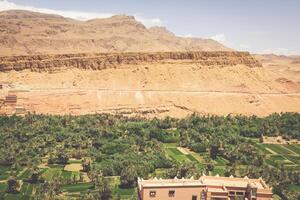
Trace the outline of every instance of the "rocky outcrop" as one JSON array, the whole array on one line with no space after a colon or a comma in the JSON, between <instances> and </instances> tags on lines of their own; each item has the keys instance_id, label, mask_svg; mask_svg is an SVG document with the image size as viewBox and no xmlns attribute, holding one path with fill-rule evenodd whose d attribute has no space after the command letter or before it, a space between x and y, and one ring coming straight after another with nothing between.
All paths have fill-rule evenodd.
<instances>
[{"instance_id":1,"label":"rocky outcrop","mask_svg":"<svg viewBox=\"0 0 300 200\"><path fill-rule=\"evenodd\" d=\"M49 55L18 56L10 56L0 57L0 71L4 72L14 70L18 71L28 69L32 71L54 71L67 68L74 68L98 70L109 68L115 68L121 65L133 65L147 63L172 62L176 60L186 62L194 62L203 66L218 66L222 67L229 66L233 66L241 64L251 67L261 67L261 64L247 52L161 52L159 53L110 53L88 54L71 54Z\"/></svg>"}]
</instances>

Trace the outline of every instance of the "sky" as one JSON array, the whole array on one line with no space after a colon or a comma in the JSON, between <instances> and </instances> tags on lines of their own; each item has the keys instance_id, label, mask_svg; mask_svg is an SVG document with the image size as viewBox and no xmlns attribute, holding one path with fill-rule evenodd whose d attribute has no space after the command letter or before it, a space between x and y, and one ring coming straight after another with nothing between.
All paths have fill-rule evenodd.
<instances>
[{"instance_id":1,"label":"sky","mask_svg":"<svg viewBox=\"0 0 300 200\"><path fill-rule=\"evenodd\" d=\"M300 0L0 0L0 11L11 9L22 9L48 13L52 13L61 15L79 20L87 20L93 18L100 18L109 17L116 14L121 14L132 15L148 27L155 26L165 26L169 30L179 36L190 37L209 38L214 39L229 47L238 50L249 51L252 53L272 53L280 55L300 55Z\"/></svg>"}]
</instances>

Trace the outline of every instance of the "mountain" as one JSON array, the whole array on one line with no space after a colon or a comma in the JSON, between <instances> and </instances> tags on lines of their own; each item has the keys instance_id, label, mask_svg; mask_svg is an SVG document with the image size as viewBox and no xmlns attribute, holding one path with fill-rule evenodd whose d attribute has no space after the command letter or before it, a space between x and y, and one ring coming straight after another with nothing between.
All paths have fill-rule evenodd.
<instances>
[{"instance_id":1,"label":"mountain","mask_svg":"<svg viewBox=\"0 0 300 200\"><path fill-rule=\"evenodd\" d=\"M157 27L147 28L141 23L137 21L132 16L118 15L108 18L85 21L78 21L60 16L19 10L12 10L0 12L0 55L19 55L42 54L90 53L109 52L146 52L179 51L229 51L230 49L215 41L210 39L185 38L176 36L163 27Z\"/></svg>"},{"instance_id":2,"label":"mountain","mask_svg":"<svg viewBox=\"0 0 300 200\"><path fill-rule=\"evenodd\" d=\"M225 115L232 114L257 115L262 116L277 112L300 112L300 102L299 57L289 57L270 55L252 55L247 52L239 52L233 51L212 40L177 37L163 27L157 27L147 28L130 16L120 15L102 19L95 19L83 22L59 16L23 11L8 11L0 13L0 114L7 114L31 112L49 114L70 114L79 115L93 113L110 113L131 116L141 115L148 117L183 117L192 113Z\"/></svg>"}]
</instances>

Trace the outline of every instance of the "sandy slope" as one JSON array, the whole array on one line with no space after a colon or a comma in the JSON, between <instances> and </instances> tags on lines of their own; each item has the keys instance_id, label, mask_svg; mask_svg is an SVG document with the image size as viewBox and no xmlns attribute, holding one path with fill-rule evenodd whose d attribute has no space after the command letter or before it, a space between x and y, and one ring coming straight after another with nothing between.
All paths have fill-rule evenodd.
<instances>
[{"instance_id":1,"label":"sandy slope","mask_svg":"<svg viewBox=\"0 0 300 200\"><path fill-rule=\"evenodd\" d=\"M28 110L40 113L65 114L81 114L101 112L118 113L129 115L135 115L156 116L160 117L169 115L177 117L182 117L195 111L204 114L210 113L222 115L227 114L265 115L275 112L290 111L300 111L300 89L299 84L289 85L276 81L280 78L287 78L263 67L250 68L243 65L228 67L212 67L199 66L195 63L182 63L178 61L173 63L161 64L128 65L115 69L106 69L97 71L74 69L70 69L54 73L41 73L28 71L0 73L0 79L12 83L11 91L18 89L18 105L24 107Z\"/></svg>"},{"instance_id":2,"label":"sandy slope","mask_svg":"<svg viewBox=\"0 0 300 200\"><path fill-rule=\"evenodd\" d=\"M255 55L256 58L262 63L265 68L279 75L283 76L291 81L292 81L299 84L300 82L300 57L298 56L286 56L266 55Z\"/></svg>"}]
</instances>

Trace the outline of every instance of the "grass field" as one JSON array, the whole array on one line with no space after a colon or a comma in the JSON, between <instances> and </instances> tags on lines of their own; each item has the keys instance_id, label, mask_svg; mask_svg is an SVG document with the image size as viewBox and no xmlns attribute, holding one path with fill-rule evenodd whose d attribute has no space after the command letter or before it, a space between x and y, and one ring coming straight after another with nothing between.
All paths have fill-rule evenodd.
<instances>
[{"instance_id":1,"label":"grass field","mask_svg":"<svg viewBox=\"0 0 300 200\"><path fill-rule=\"evenodd\" d=\"M221 176L224 175L225 171L225 166L215 166L212 172L212 175L217 175L217 174Z\"/></svg>"},{"instance_id":2,"label":"grass field","mask_svg":"<svg viewBox=\"0 0 300 200\"><path fill-rule=\"evenodd\" d=\"M300 192L300 185L289 185L288 188L291 192L292 191Z\"/></svg>"},{"instance_id":3,"label":"grass field","mask_svg":"<svg viewBox=\"0 0 300 200\"><path fill-rule=\"evenodd\" d=\"M6 200L15 200L13 199L22 200L27 200L31 199L31 197L34 193L35 190L39 187L40 187L39 185L27 183L28 182L23 182L23 183L19 192L20 193L12 194L5 193L6 188L6 184L0 184L0 199L2 198Z\"/></svg>"},{"instance_id":4,"label":"grass field","mask_svg":"<svg viewBox=\"0 0 300 200\"><path fill-rule=\"evenodd\" d=\"M68 162L69 164L82 163L82 160L72 159L71 158Z\"/></svg>"},{"instance_id":5,"label":"grass field","mask_svg":"<svg viewBox=\"0 0 300 200\"><path fill-rule=\"evenodd\" d=\"M270 165L275 166L273 167L278 167L279 165L283 165L287 167L296 167L300 165L300 157L299 150L300 146L298 145L290 145L270 144L257 144L257 147L263 151L266 152L265 150L269 149L275 153L271 154L267 154L267 158L266 162Z\"/></svg>"},{"instance_id":6,"label":"grass field","mask_svg":"<svg viewBox=\"0 0 300 200\"><path fill-rule=\"evenodd\" d=\"M189 160L194 162L198 162L198 161L192 154L189 154L185 156L188 157Z\"/></svg>"},{"instance_id":7,"label":"grass field","mask_svg":"<svg viewBox=\"0 0 300 200\"><path fill-rule=\"evenodd\" d=\"M178 145L174 143L165 143L164 146L166 153L169 158L178 162L192 162L196 163L199 170L203 170L205 166L205 161L204 157L209 155L208 154L207 152L201 153L197 153L185 148L183 148L185 152L181 152L178 148ZM213 175L220 174L218 175L223 175L225 171L226 166L228 162L228 161L222 157L218 156L216 160L214 160L215 167L213 171L212 172Z\"/></svg>"},{"instance_id":8,"label":"grass field","mask_svg":"<svg viewBox=\"0 0 300 200\"><path fill-rule=\"evenodd\" d=\"M165 150L167 154L167 156L174 160L178 162L189 162L192 161L188 158L190 157L188 157L182 153L176 148L172 148L174 147L170 148L166 148Z\"/></svg>"},{"instance_id":9,"label":"grass field","mask_svg":"<svg viewBox=\"0 0 300 200\"><path fill-rule=\"evenodd\" d=\"M89 183L78 183L76 184L65 185L62 187L62 191L65 192L71 192L69 193L77 192L81 192L89 190L87 189L91 189L93 188L93 184Z\"/></svg>"},{"instance_id":10,"label":"grass field","mask_svg":"<svg viewBox=\"0 0 300 200\"><path fill-rule=\"evenodd\" d=\"M178 145L175 143L164 143L163 146L164 144L164 148L177 148Z\"/></svg>"},{"instance_id":11,"label":"grass field","mask_svg":"<svg viewBox=\"0 0 300 200\"><path fill-rule=\"evenodd\" d=\"M183 153L177 148L179 147L178 144L174 143L164 143L164 146L166 154L169 158L178 162L194 162L199 164L203 162L203 157L199 154L188 149L184 148L187 153Z\"/></svg>"},{"instance_id":12,"label":"grass field","mask_svg":"<svg viewBox=\"0 0 300 200\"><path fill-rule=\"evenodd\" d=\"M285 155L285 157L296 164L300 165L300 156L298 155Z\"/></svg>"},{"instance_id":13,"label":"grass field","mask_svg":"<svg viewBox=\"0 0 300 200\"><path fill-rule=\"evenodd\" d=\"M266 148L263 144L259 143L256 143L255 146L263 152L261 153L267 154L265 155L272 154L272 152L267 149Z\"/></svg>"},{"instance_id":14,"label":"grass field","mask_svg":"<svg viewBox=\"0 0 300 200\"><path fill-rule=\"evenodd\" d=\"M78 180L80 179L80 175L79 172L64 171L62 167L53 166L51 166L55 168L53 168L43 169L42 177L46 178L44 179L49 181L52 180L54 179L52 178L59 177L63 179L61 180Z\"/></svg>"},{"instance_id":15,"label":"grass field","mask_svg":"<svg viewBox=\"0 0 300 200\"><path fill-rule=\"evenodd\" d=\"M163 178L167 171L168 170L163 168L159 168L155 170L156 171L149 176L152 177Z\"/></svg>"},{"instance_id":16,"label":"grass field","mask_svg":"<svg viewBox=\"0 0 300 200\"><path fill-rule=\"evenodd\" d=\"M291 145L285 145L283 146L294 152L300 155L300 145L293 144Z\"/></svg>"},{"instance_id":17,"label":"grass field","mask_svg":"<svg viewBox=\"0 0 300 200\"><path fill-rule=\"evenodd\" d=\"M21 188L19 193L15 194L9 194L5 192L7 187L6 183L0 183L0 199L6 199L10 200L17 199L19 200L24 199L29 200L35 192L39 190L40 184L31 184L27 182L23 181ZM57 177L62 178L62 180L73 180L74 178L78 181L80 176L80 172L65 171L63 165L49 165L49 168L40 169L41 175L45 180L50 181ZM92 183L78 183L72 184L63 185L61 190L65 194L58 199L77 199L80 197L80 193L82 194L88 191L95 192L94 188ZM133 194L134 194L135 190L134 188L128 189L119 188L120 182L120 176L110 176L104 178L109 180L114 196L119 194L124 199L130 199ZM30 171L24 167L22 171L18 171L17 176L18 180L26 180L30 175ZM3 173L10 173L9 167L3 167L2 165L1 169ZM175 149L171 151L175 154L178 153Z\"/></svg>"},{"instance_id":18,"label":"grass field","mask_svg":"<svg viewBox=\"0 0 300 200\"><path fill-rule=\"evenodd\" d=\"M283 155L290 154L294 154L294 152L289 150L290 149L285 148L283 145L271 144L264 144L264 146L270 149L278 154Z\"/></svg>"},{"instance_id":19,"label":"grass field","mask_svg":"<svg viewBox=\"0 0 300 200\"><path fill-rule=\"evenodd\" d=\"M1 194L3 198L3 199L8 200L28 200L28 197L26 196L22 196L22 195L21 193L17 194L10 194L4 193L6 194ZM1 199L1 195L0 197Z\"/></svg>"},{"instance_id":20,"label":"grass field","mask_svg":"<svg viewBox=\"0 0 300 200\"><path fill-rule=\"evenodd\" d=\"M2 193L6 190L7 186L5 183L0 183L0 193Z\"/></svg>"},{"instance_id":21,"label":"grass field","mask_svg":"<svg viewBox=\"0 0 300 200\"><path fill-rule=\"evenodd\" d=\"M18 174L17 179L20 180L26 180L30 178L30 170L28 169L23 170L21 173Z\"/></svg>"},{"instance_id":22,"label":"grass field","mask_svg":"<svg viewBox=\"0 0 300 200\"><path fill-rule=\"evenodd\" d=\"M227 160L222 157L218 156L216 160L215 159L216 165L221 166L223 166L227 164L229 162Z\"/></svg>"},{"instance_id":23,"label":"grass field","mask_svg":"<svg viewBox=\"0 0 300 200\"><path fill-rule=\"evenodd\" d=\"M72 197L78 197L78 193L84 193L88 191L95 192L94 188L92 183L78 183L76 184L64 185L62 189L63 193L64 192L68 194L65 196ZM112 195L117 197L118 193L121 197L121 199L130 199L134 193L135 192L135 188L120 188L119 185L119 177L105 177L115 182L115 184L111 184L112 188Z\"/></svg>"},{"instance_id":24,"label":"grass field","mask_svg":"<svg viewBox=\"0 0 300 200\"><path fill-rule=\"evenodd\" d=\"M122 188L116 187L115 189L114 187L113 194L119 194L124 197L125 196L131 197L135 191L135 188Z\"/></svg>"},{"instance_id":25,"label":"grass field","mask_svg":"<svg viewBox=\"0 0 300 200\"><path fill-rule=\"evenodd\" d=\"M279 155L272 155L265 161L270 165L271 165L275 167L277 167L281 164L294 164L290 162L292 161L287 160L283 156Z\"/></svg>"},{"instance_id":26,"label":"grass field","mask_svg":"<svg viewBox=\"0 0 300 200\"><path fill-rule=\"evenodd\" d=\"M0 180L4 180L8 178L10 174L10 166L6 166L0 165Z\"/></svg>"},{"instance_id":27,"label":"grass field","mask_svg":"<svg viewBox=\"0 0 300 200\"><path fill-rule=\"evenodd\" d=\"M300 166L300 153L299 155L300 145L289 145L269 144L265 144L257 143L254 145L264 153L267 157L266 162L270 165L274 167L278 167L282 165L286 167L292 167L292 168ZM188 154L183 154L186 152L182 152L176 148L179 146L171 142L171 144L164 144L165 149L168 157L179 162L184 162L189 161L196 162L204 167L205 162L203 158L204 156L208 156L207 151L206 153L198 154L194 152L187 150ZM228 161L219 155L216 160L213 161L215 165L214 169L212 172L213 175L219 174L220 175L224 175ZM200 159L195 156L198 156L202 159Z\"/></svg>"},{"instance_id":28,"label":"grass field","mask_svg":"<svg viewBox=\"0 0 300 200\"><path fill-rule=\"evenodd\" d=\"M32 194L34 185L32 184L31 184L24 182L20 191L23 195L31 196Z\"/></svg>"},{"instance_id":29,"label":"grass field","mask_svg":"<svg viewBox=\"0 0 300 200\"><path fill-rule=\"evenodd\" d=\"M51 168L47 169L42 175L44 178L44 179L48 181L53 180L54 177L59 177L61 173L61 169L59 168Z\"/></svg>"},{"instance_id":30,"label":"grass field","mask_svg":"<svg viewBox=\"0 0 300 200\"><path fill-rule=\"evenodd\" d=\"M120 176L108 176L104 178L107 179L109 182L111 186L116 187L114 186L119 186L120 184Z\"/></svg>"}]
</instances>

